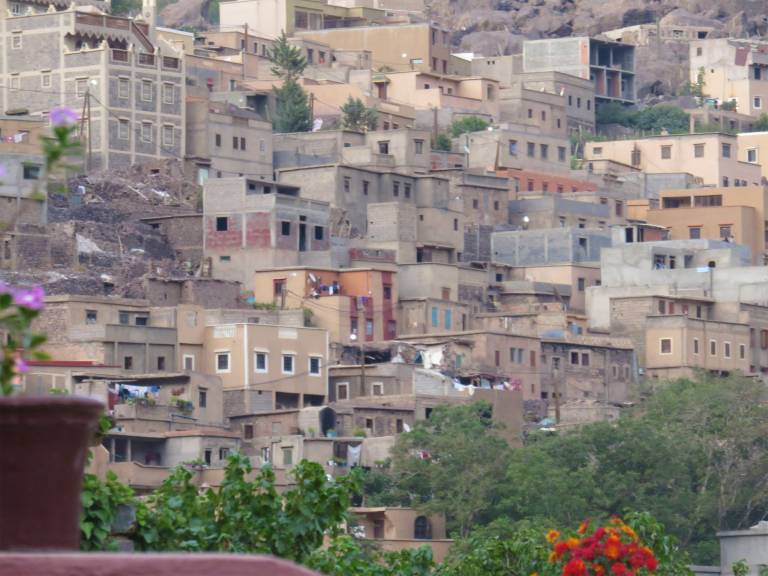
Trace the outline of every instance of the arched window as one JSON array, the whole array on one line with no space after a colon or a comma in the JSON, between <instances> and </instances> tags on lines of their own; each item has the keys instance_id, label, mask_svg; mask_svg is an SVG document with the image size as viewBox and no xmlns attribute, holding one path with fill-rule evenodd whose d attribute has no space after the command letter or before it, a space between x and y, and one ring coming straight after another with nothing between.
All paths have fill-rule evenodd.
<instances>
[{"instance_id":1,"label":"arched window","mask_svg":"<svg viewBox=\"0 0 768 576\"><path fill-rule=\"evenodd\" d=\"M432 539L432 529L431 524L426 516L419 516L415 519L414 526L414 538L422 540L428 540Z\"/></svg>"}]
</instances>

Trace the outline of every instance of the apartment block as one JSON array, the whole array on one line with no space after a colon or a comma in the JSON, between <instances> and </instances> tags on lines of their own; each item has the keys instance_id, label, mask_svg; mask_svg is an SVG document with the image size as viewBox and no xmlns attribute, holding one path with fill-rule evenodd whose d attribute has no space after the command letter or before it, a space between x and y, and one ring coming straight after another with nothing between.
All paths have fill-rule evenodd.
<instances>
[{"instance_id":1,"label":"apartment block","mask_svg":"<svg viewBox=\"0 0 768 576\"><path fill-rule=\"evenodd\" d=\"M670 232L670 240L698 239L721 240L749 246L754 264L763 264L765 260L768 234L768 221L766 221L766 209L768 205L768 193L763 186L749 186L741 188L708 188L677 190L668 190L661 193L660 206L647 212L647 219L651 223L666 227Z\"/></svg>"},{"instance_id":2,"label":"apartment block","mask_svg":"<svg viewBox=\"0 0 768 576\"><path fill-rule=\"evenodd\" d=\"M244 177L272 180L273 174L272 151L272 126L264 117L251 110L235 107L223 102L215 102L200 98L190 98L187 102L186 119L187 135L186 155L187 173L202 186L209 177L219 178Z\"/></svg>"},{"instance_id":3,"label":"apartment block","mask_svg":"<svg viewBox=\"0 0 768 576\"><path fill-rule=\"evenodd\" d=\"M657 173L673 173L686 172L698 178L704 186L748 186L761 184L761 170L759 165L741 161L738 155L738 141L735 135L720 133L657 136L636 139L586 143L584 157L588 164L605 160L615 162L644 172Z\"/></svg>"},{"instance_id":4,"label":"apartment block","mask_svg":"<svg viewBox=\"0 0 768 576\"><path fill-rule=\"evenodd\" d=\"M357 346L364 342L377 342L395 339L397 332L396 305L398 297L395 267L389 268L362 268L340 269L313 267L262 268L253 274L253 290L255 301L262 303L272 303L283 309L304 308L310 310L310 324L328 331L331 343Z\"/></svg>"},{"instance_id":5,"label":"apartment block","mask_svg":"<svg viewBox=\"0 0 768 576\"><path fill-rule=\"evenodd\" d=\"M203 207L204 253L209 260L213 277L248 284L257 269L279 265L330 264L329 208L327 203L300 197L298 188L279 183L248 178L213 178L205 181Z\"/></svg>"},{"instance_id":6,"label":"apartment block","mask_svg":"<svg viewBox=\"0 0 768 576\"><path fill-rule=\"evenodd\" d=\"M85 157L86 167L90 169L116 168L163 158L183 158L185 149L184 103L185 91L183 54L156 43L153 23L112 16L71 6L63 10L48 10L43 4L15 3L15 12L3 17L3 31L5 58L0 99L4 110L22 109L33 115L45 117L52 108L65 105L81 111L87 95L91 104L83 138L90 143Z\"/></svg>"},{"instance_id":7,"label":"apartment block","mask_svg":"<svg viewBox=\"0 0 768 576\"><path fill-rule=\"evenodd\" d=\"M570 143L566 134L552 135L533 127L524 127L510 126L491 131L470 133L462 137L463 142L469 150L467 157L467 167L492 171L500 169L519 170L531 170L556 175L569 176L570 166Z\"/></svg>"},{"instance_id":8,"label":"apartment block","mask_svg":"<svg viewBox=\"0 0 768 576\"><path fill-rule=\"evenodd\" d=\"M741 162L745 162L760 166L761 170L761 174L760 183L764 185L768 180L768 132L762 131L760 132L742 132L737 135L738 158Z\"/></svg>"},{"instance_id":9,"label":"apartment block","mask_svg":"<svg viewBox=\"0 0 768 576\"><path fill-rule=\"evenodd\" d=\"M204 354L201 371L221 377L224 394L224 412L227 417L271 410L297 408L322 405L327 391L327 370L329 343L327 331L323 329L260 324L241 323L237 324L221 324L205 327Z\"/></svg>"},{"instance_id":10,"label":"apartment block","mask_svg":"<svg viewBox=\"0 0 768 576\"><path fill-rule=\"evenodd\" d=\"M762 41L731 38L713 38L690 42L690 83L696 83L703 80L707 96L717 99L719 103L734 102L737 112L757 116L763 113L768 105L768 56L766 52L767 43Z\"/></svg>"},{"instance_id":11,"label":"apartment block","mask_svg":"<svg viewBox=\"0 0 768 576\"><path fill-rule=\"evenodd\" d=\"M279 37L283 31L289 36L306 31L316 32L328 29L346 28L354 26L366 26L374 23L383 25L386 21L386 15L384 11L368 7L349 7L323 0L233 0L222 3L220 11L220 24L224 29L235 27L239 30L245 23L252 33L272 39Z\"/></svg>"},{"instance_id":12,"label":"apartment block","mask_svg":"<svg viewBox=\"0 0 768 576\"><path fill-rule=\"evenodd\" d=\"M6 116L0 116L0 155L3 159L4 172L0 184L0 228L12 224L44 224L47 220L47 194L43 187L45 168L40 139L48 130L43 118L27 116Z\"/></svg>"},{"instance_id":13,"label":"apartment block","mask_svg":"<svg viewBox=\"0 0 768 576\"><path fill-rule=\"evenodd\" d=\"M450 52L449 30L427 22L412 24L338 27L318 26L302 31L297 31L297 37L312 39L326 44L335 49L361 49L370 51L373 68L387 67L398 72L415 70L447 75Z\"/></svg>"},{"instance_id":14,"label":"apartment block","mask_svg":"<svg viewBox=\"0 0 768 576\"><path fill-rule=\"evenodd\" d=\"M595 97L598 103L614 101L624 104L634 104L636 96L635 79L635 49L633 45L587 37L560 38L524 41L523 46L523 71L527 73L556 71L593 81Z\"/></svg>"}]
</instances>

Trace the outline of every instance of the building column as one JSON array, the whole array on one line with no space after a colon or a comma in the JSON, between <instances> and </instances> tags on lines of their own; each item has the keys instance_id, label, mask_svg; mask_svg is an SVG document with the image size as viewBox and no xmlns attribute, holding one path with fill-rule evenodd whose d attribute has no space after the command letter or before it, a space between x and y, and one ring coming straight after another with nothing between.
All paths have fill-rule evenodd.
<instances>
[{"instance_id":1,"label":"building column","mask_svg":"<svg viewBox=\"0 0 768 576\"><path fill-rule=\"evenodd\" d=\"M126 451L127 457L127 462L131 462L132 460L132 440L131 438L127 438L127 453Z\"/></svg>"}]
</instances>

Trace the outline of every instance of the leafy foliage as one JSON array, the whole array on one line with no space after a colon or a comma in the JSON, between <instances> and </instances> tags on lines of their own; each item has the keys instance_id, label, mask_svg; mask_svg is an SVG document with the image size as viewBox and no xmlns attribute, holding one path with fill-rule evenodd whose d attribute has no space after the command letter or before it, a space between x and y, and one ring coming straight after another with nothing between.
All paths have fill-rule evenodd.
<instances>
[{"instance_id":1,"label":"leafy foliage","mask_svg":"<svg viewBox=\"0 0 768 576\"><path fill-rule=\"evenodd\" d=\"M322 545L324 536L334 537L339 534L353 493L359 489L359 476L353 472L329 484L321 465L303 460L292 470L297 486L281 494L276 491L274 471L268 466L255 473L252 481L246 477L253 474L249 460L242 455L232 455L229 460L221 486L217 489L209 489L200 494L192 481L192 471L179 466L137 512L137 544L140 549L160 551L212 551L246 553L267 553L302 563Z\"/></svg>"},{"instance_id":2,"label":"leafy foliage","mask_svg":"<svg viewBox=\"0 0 768 576\"><path fill-rule=\"evenodd\" d=\"M755 131L768 131L768 113L762 113L754 124L753 129Z\"/></svg>"},{"instance_id":3,"label":"leafy foliage","mask_svg":"<svg viewBox=\"0 0 768 576\"><path fill-rule=\"evenodd\" d=\"M364 102L358 98L353 99L350 95L345 103L341 108L342 116L342 124L345 129L353 130L363 132L371 130L376 130L378 122L378 111L374 108L370 108L365 106Z\"/></svg>"},{"instance_id":4,"label":"leafy foliage","mask_svg":"<svg viewBox=\"0 0 768 576\"><path fill-rule=\"evenodd\" d=\"M307 566L328 576L429 576L434 566L431 550L427 545L416 549L382 553L375 549L368 550L350 536L340 536L332 541L327 548L317 549L310 557L307 562Z\"/></svg>"},{"instance_id":5,"label":"leafy foliage","mask_svg":"<svg viewBox=\"0 0 768 576\"><path fill-rule=\"evenodd\" d=\"M276 77L286 81L298 79L302 74L308 63L299 47L291 45L284 30L268 51L268 58L272 64L271 71Z\"/></svg>"},{"instance_id":6,"label":"leafy foliage","mask_svg":"<svg viewBox=\"0 0 768 576\"><path fill-rule=\"evenodd\" d=\"M466 536L473 525L479 521L498 504L498 480L504 475L510 452L506 441L496 434L499 427L491 420L491 406L483 401L469 405L436 407L428 420L418 422L412 431L401 435L393 451L392 478L382 493L369 499L371 503L413 505L429 513L443 513L460 536Z\"/></svg>"},{"instance_id":7,"label":"leafy foliage","mask_svg":"<svg viewBox=\"0 0 768 576\"><path fill-rule=\"evenodd\" d=\"M659 105L646 107L640 110L635 110L614 102L609 102L598 107L596 114L596 121L598 125L617 124L640 131L658 133L665 130L671 133L683 133L689 130L689 115L679 107L670 105Z\"/></svg>"},{"instance_id":8,"label":"leafy foliage","mask_svg":"<svg viewBox=\"0 0 768 576\"><path fill-rule=\"evenodd\" d=\"M472 418L469 407L443 408L434 412L432 418L398 440L390 470L371 472L364 482L370 504L409 504L428 511L445 513L456 536L465 539L483 526L498 528L502 518L513 524L524 520L561 526L575 525L585 518L603 519L632 510L648 513L659 522L652 527L656 534L664 527L698 563L712 562L718 555L717 530L748 528L768 514L768 407L764 385L739 376L724 378L701 374L694 380L684 379L660 385L655 395L638 412L611 423L595 423L564 435L531 435L523 449L508 449L483 422L482 413ZM486 531L486 539L504 538L512 532L507 525L503 531ZM425 460L417 455L425 452L431 456Z\"/></svg>"},{"instance_id":9,"label":"leafy foliage","mask_svg":"<svg viewBox=\"0 0 768 576\"><path fill-rule=\"evenodd\" d=\"M451 126L451 133L454 138L460 136L465 133L481 131L486 130L490 124L485 120L476 116L467 116L454 121Z\"/></svg>"},{"instance_id":10,"label":"leafy foliage","mask_svg":"<svg viewBox=\"0 0 768 576\"><path fill-rule=\"evenodd\" d=\"M115 546L111 536L111 527L120 506L135 504L135 500L133 490L120 482L114 472L109 471L104 482L92 474L84 474L81 502L82 509L80 524L81 537L80 541L81 551L105 551L114 550Z\"/></svg>"},{"instance_id":11,"label":"leafy foliage","mask_svg":"<svg viewBox=\"0 0 768 576\"><path fill-rule=\"evenodd\" d=\"M276 100L276 108L273 123L273 129L278 133L307 132L311 127L311 122L307 94L295 79L287 79L282 87L273 89Z\"/></svg>"},{"instance_id":12,"label":"leafy foliage","mask_svg":"<svg viewBox=\"0 0 768 576\"><path fill-rule=\"evenodd\" d=\"M442 133L437 135L434 145L435 150L446 151L448 152L451 151L452 145L451 138L446 134Z\"/></svg>"}]
</instances>

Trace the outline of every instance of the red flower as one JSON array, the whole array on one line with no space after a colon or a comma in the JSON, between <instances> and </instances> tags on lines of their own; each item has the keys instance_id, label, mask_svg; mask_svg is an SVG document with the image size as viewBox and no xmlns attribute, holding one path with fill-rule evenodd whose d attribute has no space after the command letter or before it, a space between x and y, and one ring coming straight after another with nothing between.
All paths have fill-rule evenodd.
<instances>
[{"instance_id":1,"label":"red flower","mask_svg":"<svg viewBox=\"0 0 768 576\"><path fill-rule=\"evenodd\" d=\"M565 566L563 570L563 576L586 576L587 572L586 566L584 562L580 559L571 559Z\"/></svg>"},{"instance_id":2,"label":"red flower","mask_svg":"<svg viewBox=\"0 0 768 576\"><path fill-rule=\"evenodd\" d=\"M645 555L641 552L636 552L631 555L629 561L632 567L636 569L641 568L646 565L647 560Z\"/></svg>"},{"instance_id":3,"label":"red flower","mask_svg":"<svg viewBox=\"0 0 768 576\"><path fill-rule=\"evenodd\" d=\"M596 576L604 576L605 572L605 568L600 564L593 564L592 567L593 571Z\"/></svg>"},{"instance_id":4,"label":"red flower","mask_svg":"<svg viewBox=\"0 0 768 576\"><path fill-rule=\"evenodd\" d=\"M621 554L622 548L620 539L617 536L613 535L607 539L605 544L604 553L606 557L612 560L617 560Z\"/></svg>"},{"instance_id":5,"label":"red flower","mask_svg":"<svg viewBox=\"0 0 768 576\"><path fill-rule=\"evenodd\" d=\"M554 548L554 552L558 558L563 556L570 549L566 541L560 541L555 544Z\"/></svg>"},{"instance_id":6,"label":"red flower","mask_svg":"<svg viewBox=\"0 0 768 576\"><path fill-rule=\"evenodd\" d=\"M627 572L626 566L622 563L616 562L611 567L611 572L616 576L626 576Z\"/></svg>"},{"instance_id":7,"label":"red flower","mask_svg":"<svg viewBox=\"0 0 768 576\"><path fill-rule=\"evenodd\" d=\"M599 539L597 540L602 539L606 532L605 528L603 527L599 527L595 532L593 536L594 538Z\"/></svg>"},{"instance_id":8,"label":"red flower","mask_svg":"<svg viewBox=\"0 0 768 576\"><path fill-rule=\"evenodd\" d=\"M649 571L653 572L657 569L658 565L658 563L655 557L651 555L651 556L646 557L646 561L645 566Z\"/></svg>"}]
</instances>

